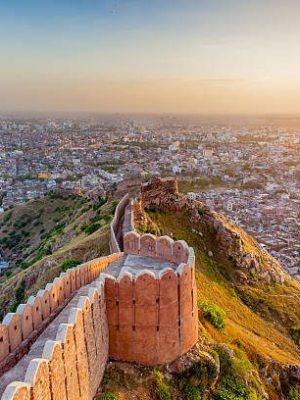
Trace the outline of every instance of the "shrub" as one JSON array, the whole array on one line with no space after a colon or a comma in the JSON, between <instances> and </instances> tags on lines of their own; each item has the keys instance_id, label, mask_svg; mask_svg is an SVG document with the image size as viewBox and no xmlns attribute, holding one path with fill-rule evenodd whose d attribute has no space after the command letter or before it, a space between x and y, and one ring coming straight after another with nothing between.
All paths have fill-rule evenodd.
<instances>
[{"instance_id":1,"label":"shrub","mask_svg":"<svg viewBox=\"0 0 300 400\"><path fill-rule=\"evenodd\" d=\"M155 384L155 393L157 397L158 400L171 400L171 393L170 388L165 382L163 374L159 371L158 370L154 370L153 372L153 376Z\"/></svg>"},{"instance_id":2,"label":"shrub","mask_svg":"<svg viewBox=\"0 0 300 400\"><path fill-rule=\"evenodd\" d=\"M100 228L100 224L98 223L91 223L93 224L89 225L84 228L84 232L88 235L92 234L93 233L99 229Z\"/></svg>"},{"instance_id":3,"label":"shrub","mask_svg":"<svg viewBox=\"0 0 300 400\"><path fill-rule=\"evenodd\" d=\"M300 400L300 387L297 385L298 386L290 387L288 395L288 400Z\"/></svg>"},{"instance_id":4,"label":"shrub","mask_svg":"<svg viewBox=\"0 0 300 400\"><path fill-rule=\"evenodd\" d=\"M242 383L227 379L223 379L222 384L222 386L215 392L214 397L215 400L241 400L245 399L246 400L248 398L247 394L247 390L245 386Z\"/></svg>"},{"instance_id":5,"label":"shrub","mask_svg":"<svg viewBox=\"0 0 300 400\"><path fill-rule=\"evenodd\" d=\"M76 266L80 264L80 261L77 259L66 259L68 260L64 260L60 267L63 272L65 272L70 268L76 267Z\"/></svg>"},{"instance_id":6,"label":"shrub","mask_svg":"<svg viewBox=\"0 0 300 400\"><path fill-rule=\"evenodd\" d=\"M201 400L201 393L199 388L190 384L187 384L184 389L184 396L185 400Z\"/></svg>"},{"instance_id":7,"label":"shrub","mask_svg":"<svg viewBox=\"0 0 300 400\"><path fill-rule=\"evenodd\" d=\"M30 265L31 264L25 261L22 261L20 266L22 270L23 270L27 269Z\"/></svg>"},{"instance_id":8,"label":"shrub","mask_svg":"<svg viewBox=\"0 0 300 400\"><path fill-rule=\"evenodd\" d=\"M203 387L209 386L210 381L217 377L218 373L218 369L217 364L214 357L201 357L201 359L195 361L191 367L187 369L183 372L182 376L187 383L191 382L195 385ZM215 356L218 357L218 355Z\"/></svg>"},{"instance_id":9,"label":"shrub","mask_svg":"<svg viewBox=\"0 0 300 400\"><path fill-rule=\"evenodd\" d=\"M204 317L212 324L215 328L220 329L224 328L225 322L225 311L220 307L214 304L207 301L201 303L201 307L203 312Z\"/></svg>"},{"instance_id":10,"label":"shrub","mask_svg":"<svg viewBox=\"0 0 300 400\"><path fill-rule=\"evenodd\" d=\"M112 214L114 214L118 204L118 202L119 201L115 200L112 202L112 206L111 210Z\"/></svg>"},{"instance_id":11,"label":"shrub","mask_svg":"<svg viewBox=\"0 0 300 400\"><path fill-rule=\"evenodd\" d=\"M107 223L109 223L112 219L112 215L106 214L102 216L102 219Z\"/></svg>"},{"instance_id":12,"label":"shrub","mask_svg":"<svg viewBox=\"0 0 300 400\"><path fill-rule=\"evenodd\" d=\"M12 210L7 211L4 215L3 220L4 223L6 223L11 219L12 215Z\"/></svg>"},{"instance_id":13,"label":"shrub","mask_svg":"<svg viewBox=\"0 0 300 400\"><path fill-rule=\"evenodd\" d=\"M111 392L107 392L103 394L102 394L99 400L118 400L119 398L120 397L115 394Z\"/></svg>"},{"instance_id":14,"label":"shrub","mask_svg":"<svg viewBox=\"0 0 300 400\"><path fill-rule=\"evenodd\" d=\"M198 213L200 217L204 217L204 216L206 213L206 209L204 208L200 208L199 210L198 208Z\"/></svg>"},{"instance_id":15,"label":"shrub","mask_svg":"<svg viewBox=\"0 0 300 400\"><path fill-rule=\"evenodd\" d=\"M7 270L5 273L5 275L8 279L12 274L12 271L11 270Z\"/></svg>"},{"instance_id":16,"label":"shrub","mask_svg":"<svg viewBox=\"0 0 300 400\"><path fill-rule=\"evenodd\" d=\"M297 345L300 345L300 326L294 326L290 329L290 333L292 338Z\"/></svg>"}]
</instances>

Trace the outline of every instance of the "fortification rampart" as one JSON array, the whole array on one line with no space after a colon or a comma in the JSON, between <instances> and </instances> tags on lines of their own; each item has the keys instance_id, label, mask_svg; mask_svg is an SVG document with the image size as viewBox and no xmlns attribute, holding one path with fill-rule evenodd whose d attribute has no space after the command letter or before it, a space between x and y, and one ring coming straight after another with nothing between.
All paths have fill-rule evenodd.
<instances>
[{"instance_id":1,"label":"fortification rampart","mask_svg":"<svg viewBox=\"0 0 300 400\"><path fill-rule=\"evenodd\" d=\"M81 288L59 316L53 321L33 345L28 355L7 374L1 376L0 391L6 386L1 400L62 400L66 399L75 400L81 399L89 400L93 398L101 381L104 371L108 356L108 341L109 343L103 281L97 280L92 283Z\"/></svg>"},{"instance_id":2,"label":"fortification rampart","mask_svg":"<svg viewBox=\"0 0 300 400\"><path fill-rule=\"evenodd\" d=\"M156 238L152 235L146 234L141 236L134 232L130 232L124 235L124 254L134 256L155 258L158 265L167 260L172 267L154 270L144 269L142 263L140 271L130 273L124 266L118 277L103 274L101 279L104 279L110 342L109 343L109 353L111 358L140 363L146 365L154 365L168 363L174 360L186 352L197 342L198 334L197 292L195 278L195 272L194 251L183 241L175 242L167 236ZM135 261L139 263L139 257Z\"/></svg>"},{"instance_id":3,"label":"fortification rampart","mask_svg":"<svg viewBox=\"0 0 300 400\"><path fill-rule=\"evenodd\" d=\"M110 228L110 249L112 253L117 253L121 251L122 247L122 227L125 210L127 206L128 206L130 201L129 199L129 195L127 194L121 199L116 208L113 220L112 221Z\"/></svg>"},{"instance_id":4,"label":"fortification rampart","mask_svg":"<svg viewBox=\"0 0 300 400\"><path fill-rule=\"evenodd\" d=\"M36 338L65 306L77 290L91 282L112 262L121 257L122 253L117 253L109 256L96 259L61 273L60 277L54 279L53 283L48 283L45 289L38 292L36 296L31 296L28 300L26 304L20 304L15 313L8 313L5 317L0 325L0 374L12 366L27 352L28 348Z\"/></svg>"},{"instance_id":5,"label":"fortification rampart","mask_svg":"<svg viewBox=\"0 0 300 400\"><path fill-rule=\"evenodd\" d=\"M197 292L195 278L195 262L194 251L183 241L174 241L166 236L157 238L149 234L140 236L134 231L132 207L127 195L118 204L111 228L111 247L116 253L85 263L62 274L34 297L29 298L27 303L19 306L16 313L11 313L6 316L0 326L0 368L11 368L2 374L0 381L1 400L91 400L100 384L108 357L119 360L135 362L146 365L157 365L171 362L186 352L197 342L198 334ZM124 247L124 254L118 251Z\"/></svg>"}]
</instances>

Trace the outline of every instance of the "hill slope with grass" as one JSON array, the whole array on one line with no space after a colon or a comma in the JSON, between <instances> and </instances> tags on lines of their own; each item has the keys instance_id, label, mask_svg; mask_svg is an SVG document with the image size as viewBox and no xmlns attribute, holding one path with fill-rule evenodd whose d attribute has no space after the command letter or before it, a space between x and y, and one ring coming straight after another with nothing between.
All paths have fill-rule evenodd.
<instances>
[{"instance_id":1,"label":"hill slope with grass","mask_svg":"<svg viewBox=\"0 0 300 400\"><path fill-rule=\"evenodd\" d=\"M200 326L200 337L198 347L172 365L160 369L161 376L158 380L156 371L143 369L134 372L129 368L115 364L109 369L103 386L107 392L119 393L119 399L215 399L219 400L264 399L299 399L300 357L299 343L300 321L300 284L286 273L279 263L260 247L256 241L243 230L230 222L227 218L210 210L202 203L192 201L176 191L170 182L157 181L142 189L142 197L135 202L135 225L139 231L172 236L174 240L183 239L194 248L196 256L196 272ZM145 390L140 394L140 384Z\"/></svg>"},{"instance_id":2,"label":"hill slope with grass","mask_svg":"<svg viewBox=\"0 0 300 400\"><path fill-rule=\"evenodd\" d=\"M79 263L104 255L109 254L109 224L112 218L117 202L116 200L100 198L95 201L89 200L83 197L64 192L53 192L41 199L29 202L23 205L19 205L5 212L0 218L0 245L6 259L11 260L9 269L0 275L0 308L2 318L6 312L15 310L18 304L25 301L31 294L35 294L39 289L43 288L64 270Z\"/></svg>"}]
</instances>

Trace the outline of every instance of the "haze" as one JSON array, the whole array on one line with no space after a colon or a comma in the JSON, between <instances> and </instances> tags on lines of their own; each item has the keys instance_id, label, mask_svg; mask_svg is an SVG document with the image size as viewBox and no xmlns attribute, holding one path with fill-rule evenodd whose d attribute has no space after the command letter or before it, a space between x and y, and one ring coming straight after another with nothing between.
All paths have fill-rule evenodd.
<instances>
[{"instance_id":1,"label":"haze","mask_svg":"<svg viewBox=\"0 0 300 400\"><path fill-rule=\"evenodd\" d=\"M227 0L154 0L150 1L134 0L105 1L87 0L34 1L2 0L0 4L0 112L87 112L182 113L230 114L275 113L299 113L300 107L300 2L296 0L253 0L249 1Z\"/></svg>"}]
</instances>

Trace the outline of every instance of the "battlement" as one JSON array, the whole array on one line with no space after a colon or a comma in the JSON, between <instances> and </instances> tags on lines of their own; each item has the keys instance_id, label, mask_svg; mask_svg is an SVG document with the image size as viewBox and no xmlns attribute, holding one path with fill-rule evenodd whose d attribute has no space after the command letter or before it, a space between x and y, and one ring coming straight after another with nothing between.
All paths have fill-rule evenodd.
<instances>
[{"instance_id":1,"label":"battlement","mask_svg":"<svg viewBox=\"0 0 300 400\"><path fill-rule=\"evenodd\" d=\"M154 365L170 363L193 347L198 339L197 291L195 277L195 258L193 249L183 240L175 241L167 236L157 237L149 234L139 235L134 230L132 205L127 194L119 203L111 227L110 247L115 253L83 264L62 274L35 296L31 296L26 303L19 305L16 313L8 313L0 327L0 393L2 400L59 400L63 399L72 400L82 399L91 400L94 396L101 381L108 358L139 363L145 365Z\"/></svg>"},{"instance_id":2,"label":"battlement","mask_svg":"<svg viewBox=\"0 0 300 400\"><path fill-rule=\"evenodd\" d=\"M60 277L54 279L53 283L48 283L45 289L38 292L36 296L31 296L28 300L26 304L20 304L15 313L8 313L5 317L0 325L0 373L10 368L25 352L35 339L57 315L72 297L75 292L96 279L99 275L108 265L122 256L121 252L106 257L102 257L80 265L65 272L61 273Z\"/></svg>"},{"instance_id":3,"label":"battlement","mask_svg":"<svg viewBox=\"0 0 300 400\"><path fill-rule=\"evenodd\" d=\"M127 254L154 257L179 264L183 262L193 262L194 252L192 248L188 246L184 240L179 240L175 242L173 239L167 236L162 236L157 238L151 234L145 234L141 236L134 231L132 231L125 234L123 239L124 243L124 253Z\"/></svg>"},{"instance_id":4,"label":"battlement","mask_svg":"<svg viewBox=\"0 0 300 400\"><path fill-rule=\"evenodd\" d=\"M198 330L197 295L193 264L181 263L176 270L169 268L165 268L156 273L148 269L141 269L134 274L126 270L122 271L118 277L102 273L102 278L105 283L105 293L109 331L109 355L114 359L133 362L146 365L153 365L170 363L186 352L198 341Z\"/></svg>"}]
</instances>

